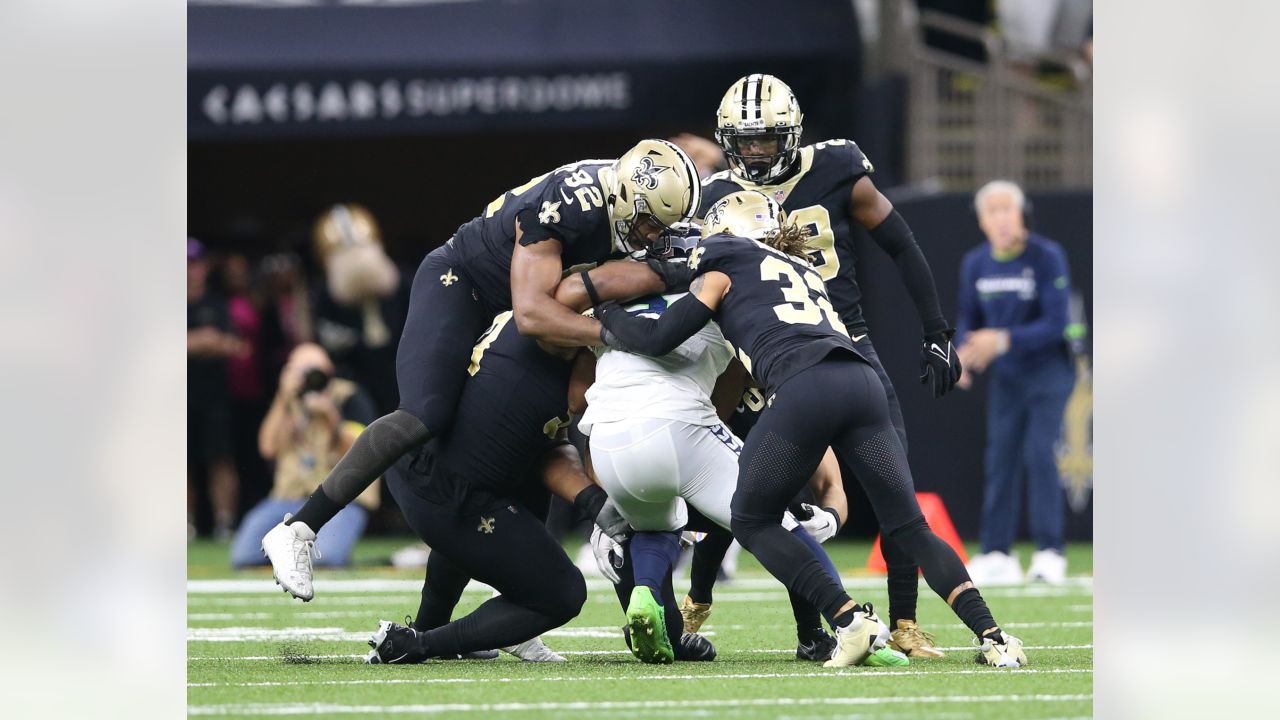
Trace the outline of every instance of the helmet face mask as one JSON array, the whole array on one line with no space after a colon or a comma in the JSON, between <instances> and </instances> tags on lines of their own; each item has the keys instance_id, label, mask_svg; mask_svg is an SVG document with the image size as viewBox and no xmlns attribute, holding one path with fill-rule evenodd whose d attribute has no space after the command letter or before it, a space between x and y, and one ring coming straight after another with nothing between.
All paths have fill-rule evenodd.
<instances>
[{"instance_id":1,"label":"helmet face mask","mask_svg":"<svg viewBox=\"0 0 1280 720\"><path fill-rule=\"evenodd\" d=\"M661 140L644 140L617 160L608 176L610 218L615 249L626 254L644 250L651 244L651 238L659 237L673 225L687 221L697 210L700 200L701 186L696 168L690 158L674 144Z\"/></svg>"},{"instance_id":2,"label":"helmet face mask","mask_svg":"<svg viewBox=\"0 0 1280 720\"><path fill-rule=\"evenodd\" d=\"M717 111L716 139L727 156L731 170L741 178L754 183L766 183L787 175L798 161L803 116L794 95L786 84L774 76L756 74L741 78L731 86L724 96Z\"/></svg>"}]
</instances>

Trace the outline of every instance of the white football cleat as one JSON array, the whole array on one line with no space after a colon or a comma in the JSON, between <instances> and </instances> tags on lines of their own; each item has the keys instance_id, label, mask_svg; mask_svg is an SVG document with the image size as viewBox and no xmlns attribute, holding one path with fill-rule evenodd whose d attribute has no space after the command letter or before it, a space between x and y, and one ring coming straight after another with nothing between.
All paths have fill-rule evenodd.
<instances>
[{"instance_id":1,"label":"white football cleat","mask_svg":"<svg viewBox=\"0 0 1280 720\"><path fill-rule=\"evenodd\" d=\"M830 659L824 663L823 667L845 667L864 664L869 656L878 649L886 646L891 637L891 630L875 615L872 604L868 603L860 606L855 605L853 611L854 619L849 625L837 629L836 637L837 645Z\"/></svg>"},{"instance_id":2,"label":"white football cleat","mask_svg":"<svg viewBox=\"0 0 1280 720\"><path fill-rule=\"evenodd\" d=\"M521 659L527 662L566 662L565 658L552 650L542 641L539 636L517 645L501 648L501 650Z\"/></svg>"},{"instance_id":3,"label":"white football cleat","mask_svg":"<svg viewBox=\"0 0 1280 720\"><path fill-rule=\"evenodd\" d=\"M1020 639L1000 631L982 639L975 661L979 664L984 664L999 668L1013 668L1026 666L1028 662Z\"/></svg>"},{"instance_id":4,"label":"white football cleat","mask_svg":"<svg viewBox=\"0 0 1280 720\"><path fill-rule=\"evenodd\" d=\"M973 583L979 587L1001 585L1014 585L1021 584L1024 580L1021 567L1016 556L1012 556L1003 552L994 551L975 556L971 559L966 568Z\"/></svg>"},{"instance_id":5,"label":"white football cleat","mask_svg":"<svg viewBox=\"0 0 1280 720\"><path fill-rule=\"evenodd\" d=\"M1067 562L1065 556L1057 551L1046 549L1040 550L1033 554L1031 563L1027 576L1027 580L1043 582L1053 585L1061 585L1065 583L1067 575Z\"/></svg>"},{"instance_id":6,"label":"white football cleat","mask_svg":"<svg viewBox=\"0 0 1280 720\"><path fill-rule=\"evenodd\" d=\"M296 522L287 525L283 522L274 527L263 537L261 546L265 556L270 560L276 582L289 594L304 601L309 601L314 597L312 556L321 557L315 546L316 535L304 522ZM288 521L293 514L286 514L283 520Z\"/></svg>"}]
</instances>

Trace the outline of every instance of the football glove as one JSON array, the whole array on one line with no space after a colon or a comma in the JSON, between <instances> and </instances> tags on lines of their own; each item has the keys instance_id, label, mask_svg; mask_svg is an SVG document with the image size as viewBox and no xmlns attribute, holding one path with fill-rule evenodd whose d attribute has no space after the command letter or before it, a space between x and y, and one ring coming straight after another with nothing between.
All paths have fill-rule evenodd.
<instances>
[{"instance_id":1,"label":"football glove","mask_svg":"<svg viewBox=\"0 0 1280 720\"><path fill-rule=\"evenodd\" d=\"M674 262L653 258L647 258L645 262L651 270L663 280L666 292L681 290L686 290L692 280L693 272L686 262Z\"/></svg>"},{"instance_id":2,"label":"football glove","mask_svg":"<svg viewBox=\"0 0 1280 720\"><path fill-rule=\"evenodd\" d=\"M617 570L624 565L623 547L607 535L597 525L592 532L590 542L597 565L602 575L616 585L620 583L620 576Z\"/></svg>"},{"instance_id":3,"label":"football glove","mask_svg":"<svg viewBox=\"0 0 1280 720\"><path fill-rule=\"evenodd\" d=\"M840 525L839 516L833 508L824 508L805 503L801 503L798 508L793 507L792 512L799 524L803 528L820 543L824 543L838 533Z\"/></svg>"},{"instance_id":4,"label":"football glove","mask_svg":"<svg viewBox=\"0 0 1280 720\"><path fill-rule=\"evenodd\" d=\"M931 382L935 398L940 398L953 388L961 375L961 364L952 342L955 331L949 328L939 332L926 335L923 342L921 353L921 371L920 380L921 384L927 384Z\"/></svg>"}]
</instances>

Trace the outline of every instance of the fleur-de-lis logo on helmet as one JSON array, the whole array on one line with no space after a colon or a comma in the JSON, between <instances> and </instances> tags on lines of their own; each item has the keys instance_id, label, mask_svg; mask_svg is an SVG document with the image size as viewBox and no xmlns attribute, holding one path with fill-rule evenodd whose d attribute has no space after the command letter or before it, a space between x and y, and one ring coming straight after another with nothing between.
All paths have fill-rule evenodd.
<instances>
[{"instance_id":1,"label":"fleur-de-lis logo on helmet","mask_svg":"<svg viewBox=\"0 0 1280 720\"><path fill-rule=\"evenodd\" d=\"M642 157L631 175L631 180L639 187L649 190L655 190L658 186L658 182L657 175L663 171L670 170L670 167L656 165L650 157Z\"/></svg>"}]
</instances>

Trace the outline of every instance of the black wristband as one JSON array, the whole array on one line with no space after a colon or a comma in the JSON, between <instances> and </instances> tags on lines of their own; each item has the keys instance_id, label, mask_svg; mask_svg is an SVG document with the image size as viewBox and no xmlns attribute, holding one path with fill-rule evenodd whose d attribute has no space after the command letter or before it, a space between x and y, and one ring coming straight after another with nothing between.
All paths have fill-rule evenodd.
<instances>
[{"instance_id":1,"label":"black wristband","mask_svg":"<svg viewBox=\"0 0 1280 720\"><path fill-rule=\"evenodd\" d=\"M600 305L602 301L597 292L587 270L583 270L579 274L592 305L596 306Z\"/></svg>"},{"instance_id":2,"label":"black wristband","mask_svg":"<svg viewBox=\"0 0 1280 720\"><path fill-rule=\"evenodd\" d=\"M838 533L842 524L840 518L839 514L834 508L830 507L825 507L822 509L830 513L831 513L835 520L836 526L836 532Z\"/></svg>"},{"instance_id":3,"label":"black wristband","mask_svg":"<svg viewBox=\"0 0 1280 720\"><path fill-rule=\"evenodd\" d=\"M608 498L604 490L595 484L591 484L578 493L573 500L573 508L580 514L581 518L593 522Z\"/></svg>"}]
</instances>

